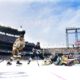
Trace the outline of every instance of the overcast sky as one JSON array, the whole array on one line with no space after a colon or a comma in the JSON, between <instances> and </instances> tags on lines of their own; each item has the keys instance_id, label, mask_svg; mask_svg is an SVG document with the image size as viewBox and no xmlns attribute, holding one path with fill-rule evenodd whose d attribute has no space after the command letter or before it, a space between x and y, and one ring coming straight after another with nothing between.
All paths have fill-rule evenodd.
<instances>
[{"instance_id":1,"label":"overcast sky","mask_svg":"<svg viewBox=\"0 0 80 80\"><path fill-rule=\"evenodd\" d=\"M34 42L35 43L39 41L41 43L41 47L61 47L66 45L66 38L65 29L68 27L80 27L80 0L0 0L0 25L9 26L13 27L17 29L19 29L19 28L21 24L26 31L26 33L25 37L26 41L30 42Z\"/></svg>"}]
</instances>

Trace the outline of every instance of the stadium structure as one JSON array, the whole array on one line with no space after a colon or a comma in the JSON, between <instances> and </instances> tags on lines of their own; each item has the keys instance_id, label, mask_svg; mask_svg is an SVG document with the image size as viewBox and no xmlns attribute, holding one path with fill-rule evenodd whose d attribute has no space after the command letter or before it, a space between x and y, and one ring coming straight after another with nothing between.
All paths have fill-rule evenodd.
<instances>
[{"instance_id":1,"label":"stadium structure","mask_svg":"<svg viewBox=\"0 0 80 80\"><path fill-rule=\"evenodd\" d=\"M57 48L49 48L45 50L50 50L48 51L54 54L55 53L61 53L65 54L69 53L67 54L74 53L75 54L80 53L80 28L75 28L71 27L73 28L66 28L65 33L66 37L65 35L65 40L66 44L65 42L66 46L67 47Z\"/></svg>"},{"instance_id":2,"label":"stadium structure","mask_svg":"<svg viewBox=\"0 0 80 80\"><path fill-rule=\"evenodd\" d=\"M66 46L69 48L71 46L74 48L75 47L79 48L80 46L80 35L79 37L80 33L80 28L66 28Z\"/></svg>"},{"instance_id":3,"label":"stadium structure","mask_svg":"<svg viewBox=\"0 0 80 80\"><path fill-rule=\"evenodd\" d=\"M34 53L33 55L32 49L35 48L39 48L37 47L36 46L36 44L32 43L26 41L25 47L21 53L23 54L21 54L23 59L26 60L24 59L29 59L30 55L33 59L37 59L38 56L38 59L42 59L46 58L46 59L50 57L51 55L54 56L56 55L54 54L60 54L58 55L66 54L70 55L69 54L77 55L80 60L79 55L80 57L80 44L78 43L79 41L78 35L79 31L77 30L80 28L71 28L73 29L69 28L69 30L67 27L66 32L66 42L67 46L62 48L49 48L43 49L45 48L40 48L39 47L40 51L39 54L35 54L36 58L34 58ZM20 36L18 35L20 35L22 31L20 31L16 29L8 27L2 26L0 26L0 58L3 59L9 59L10 55L11 57L12 46L16 38ZM70 40L68 36L69 36L70 33L67 31L71 30L70 31L72 30L76 32L72 32L75 34L75 40L74 43L75 41L74 45L76 46L69 47L70 43L69 45L69 40ZM77 47L76 45L77 43Z\"/></svg>"},{"instance_id":4,"label":"stadium structure","mask_svg":"<svg viewBox=\"0 0 80 80\"><path fill-rule=\"evenodd\" d=\"M9 58L7 57L10 57L13 43L18 36L20 35L21 31L19 31L16 29L11 28L3 26L0 26L0 58L1 56L0 63L0 80L9 80L13 79L12 80L16 79L21 80L25 79L28 80L34 80L32 79L37 80L37 79L40 80L46 80L44 79L49 80L73 80L80 79L79 73L78 75L77 72L78 74L80 70L79 66L80 68L80 56L76 57L78 58L72 57L74 58L70 57L73 55L69 55L69 58L64 55L63 56L57 55L57 56L55 55L53 59L53 65L52 63L48 64L45 62L49 61L48 58L48 56L50 56L54 54L63 54L61 53L65 54L76 53L74 54L80 53L80 47L75 46L69 47L66 46L66 48L62 47L64 48L47 48L45 49L41 48L41 52L42 51L38 56L40 57L36 60L32 60L30 64L27 64L28 60L22 60L22 65L18 66L20 65L15 64L15 62L14 60L11 66L6 65L7 58L8 60ZM22 57L23 59L27 58L32 55L32 47L33 49L36 45L33 43L27 42L26 40L26 45L23 51L22 52ZM42 56L43 56L47 59L39 60L38 60L39 58L42 59L41 55ZM4 59L6 60L1 60ZM66 66L61 66L64 65ZM73 67L68 67L71 66ZM66 57L63 57L64 56ZM51 59L52 61L52 58ZM64 63L66 64L63 64Z\"/></svg>"},{"instance_id":5,"label":"stadium structure","mask_svg":"<svg viewBox=\"0 0 80 80\"><path fill-rule=\"evenodd\" d=\"M11 56L12 46L16 38L20 36L18 35L20 35L22 31L20 31L16 29L8 27L2 26L0 26L0 57L3 58L8 59L9 56ZM26 58L30 56L33 55L32 53L32 49L36 46L34 43L31 43L26 41L25 44L26 42L25 47L23 50L21 55L26 59L28 59ZM41 59L42 57L42 53L41 53L39 54L38 54Z\"/></svg>"}]
</instances>

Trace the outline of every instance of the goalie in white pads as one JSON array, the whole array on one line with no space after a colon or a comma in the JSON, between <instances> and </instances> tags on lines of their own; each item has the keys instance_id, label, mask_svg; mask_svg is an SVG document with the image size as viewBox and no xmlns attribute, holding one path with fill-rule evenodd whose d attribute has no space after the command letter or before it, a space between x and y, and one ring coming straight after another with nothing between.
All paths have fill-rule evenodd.
<instances>
[{"instance_id":1,"label":"goalie in white pads","mask_svg":"<svg viewBox=\"0 0 80 80\"><path fill-rule=\"evenodd\" d=\"M21 35L16 39L13 45L12 50L12 57L10 59L7 63L9 65L13 64L11 62L11 61L16 60L17 62L15 63L19 64L23 64L20 62L21 57L20 53L23 49L25 46L25 42L24 37L25 31L22 31Z\"/></svg>"}]
</instances>

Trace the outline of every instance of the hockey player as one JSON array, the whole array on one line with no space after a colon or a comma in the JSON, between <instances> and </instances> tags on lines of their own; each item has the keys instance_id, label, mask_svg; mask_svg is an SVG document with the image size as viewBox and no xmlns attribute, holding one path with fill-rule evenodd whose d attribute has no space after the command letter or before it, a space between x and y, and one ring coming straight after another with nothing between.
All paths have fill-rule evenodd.
<instances>
[{"instance_id":1,"label":"hockey player","mask_svg":"<svg viewBox=\"0 0 80 80\"><path fill-rule=\"evenodd\" d=\"M39 66L39 62L38 61L40 57L39 56L39 55L41 52L40 42L37 42L36 47L35 45L36 55L35 54L36 58L38 66Z\"/></svg>"},{"instance_id":2,"label":"hockey player","mask_svg":"<svg viewBox=\"0 0 80 80\"><path fill-rule=\"evenodd\" d=\"M39 54L41 49L40 44L38 41L34 48L32 48L32 53L33 53L31 57L30 55L30 57L27 64L31 64L30 63L34 57L35 58L37 59L37 63L39 67L38 58L39 60Z\"/></svg>"},{"instance_id":3,"label":"hockey player","mask_svg":"<svg viewBox=\"0 0 80 80\"><path fill-rule=\"evenodd\" d=\"M22 31L22 32L18 38L17 38L13 44L12 51L12 58L11 56L10 60L6 63L10 65L12 64L11 61L16 60L17 62L17 64L22 64L20 61L21 57L20 53L23 49L25 46L25 42L24 37L25 31Z\"/></svg>"},{"instance_id":4,"label":"hockey player","mask_svg":"<svg viewBox=\"0 0 80 80\"><path fill-rule=\"evenodd\" d=\"M61 59L61 63L59 64L67 66L68 62L68 55L64 54L63 55Z\"/></svg>"}]
</instances>

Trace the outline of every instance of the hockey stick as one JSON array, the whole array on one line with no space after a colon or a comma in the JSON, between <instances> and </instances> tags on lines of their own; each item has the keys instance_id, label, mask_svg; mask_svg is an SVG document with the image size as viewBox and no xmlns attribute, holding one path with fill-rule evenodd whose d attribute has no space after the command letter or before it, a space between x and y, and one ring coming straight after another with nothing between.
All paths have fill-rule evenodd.
<instances>
[{"instance_id":1,"label":"hockey stick","mask_svg":"<svg viewBox=\"0 0 80 80\"><path fill-rule=\"evenodd\" d=\"M37 57L37 62L38 66L40 66L39 63L38 58L39 60L39 55L38 57L39 51L36 51Z\"/></svg>"},{"instance_id":2,"label":"hockey stick","mask_svg":"<svg viewBox=\"0 0 80 80\"><path fill-rule=\"evenodd\" d=\"M27 64L30 64L32 59L30 58L32 57L30 57Z\"/></svg>"},{"instance_id":3,"label":"hockey stick","mask_svg":"<svg viewBox=\"0 0 80 80\"><path fill-rule=\"evenodd\" d=\"M5 60L0 60L0 63L4 61Z\"/></svg>"},{"instance_id":4,"label":"hockey stick","mask_svg":"<svg viewBox=\"0 0 80 80\"><path fill-rule=\"evenodd\" d=\"M0 56L0 63L4 61L4 57L2 56Z\"/></svg>"},{"instance_id":5,"label":"hockey stick","mask_svg":"<svg viewBox=\"0 0 80 80\"><path fill-rule=\"evenodd\" d=\"M37 55L37 63L39 67L38 57L38 53Z\"/></svg>"},{"instance_id":6,"label":"hockey stick","mask_svg":"<svg viewBox=\"0 0 80 80\"><path fill-rule=\"evenodd\" d=\"M0 63L4 61L6 59L2 58L2 57L1 55L0 59Z\"/></svg>"}]
</instances>

